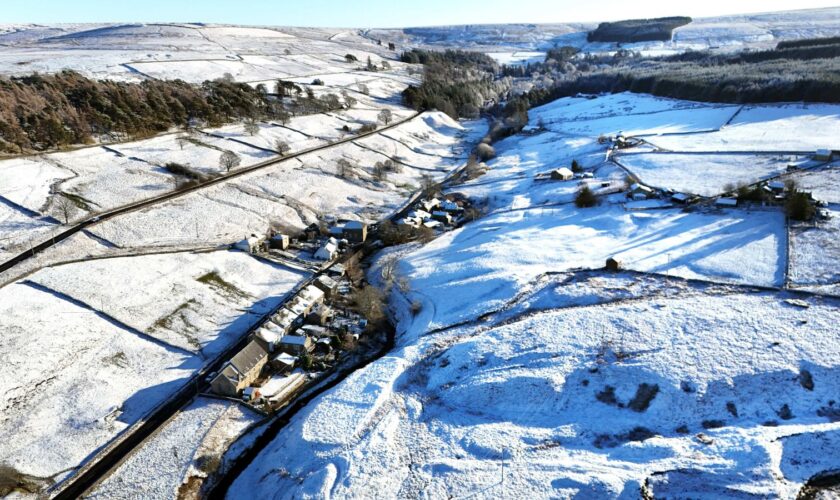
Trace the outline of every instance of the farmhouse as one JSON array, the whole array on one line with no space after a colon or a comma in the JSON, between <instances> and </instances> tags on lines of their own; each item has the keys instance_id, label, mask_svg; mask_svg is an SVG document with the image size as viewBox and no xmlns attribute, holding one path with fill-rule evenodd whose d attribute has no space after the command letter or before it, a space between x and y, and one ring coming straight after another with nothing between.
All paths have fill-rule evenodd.
<instances>
[{"instance_id":1,"label":"farmhouse","mask_svg":"<svg viewBox=\"0 0 840 500\"><path fill-rule=\"evenodd\" d=\"M283 352L295 355L299 355L307 353L311 353L314 348L314 344L308 336L285 336L280 340L279 349Z\"/></svg>"},{"instance_id":2,"label":"farmhouse","mask_svg":"<svg viewBox=\"0 0 840 500\"><path fill-rule=\"evenodd\" d=\"M333 260L338 254L338 242L334 238L330 238L315 252L314 256L316 259L328 261Z\"/></svg>"},{"instance_id":3,"label":"farmhouse","mask_svg":"<svg viewBox=\"0 0 840 500\"><path fill-rule=\"evenodd\" d=\"M251 341L238 353L232 359L226 363L220 372L211 382L211 388L214 393L236 398L242 390L250 385L259 375L268 360L268 353L257 341Z\"/></svg>"},{"instance_id":4,"label":"farmhouse","mask_svg":"<svg viewBox=\"0 0 840 500\"><path fill-rule=\"evenodd\" d=\"M574 174L569 168L563 167L558 169L552 170L550 175L552 180L570 180L574 178Z\"/></svg>"}]
</instances>

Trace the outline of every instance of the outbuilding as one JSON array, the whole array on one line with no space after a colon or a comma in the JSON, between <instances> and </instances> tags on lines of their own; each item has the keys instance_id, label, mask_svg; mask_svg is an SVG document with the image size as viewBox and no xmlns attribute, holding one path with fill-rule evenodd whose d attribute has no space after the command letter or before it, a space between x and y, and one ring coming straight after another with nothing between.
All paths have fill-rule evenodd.
<instances>
[{"instance_id":1,"label":"outbuilding","mask_svg":"<svg viewBox=\"0 0 840 500\"><path fill-rule=\"evenodd\" d=\"M257 253L263 249L265 239L252 234L244 239L239 241L234 244L235 249L250 253Z\"/></svg>"},{"instance_id":2,"label":"outbuilding","mask_svg":"<svg viewBox=\"0 0 840 500\"><path fill-rule=\"evenodd\" d=\"M290 354L285 352L281 352L273 357L271 360L271 367L281 372L287 372L292 370L295 366L298 360L298 358Z\"/></svg>"},{"instance_id":3,"label":"outbuilding","mask_svg":"<svg viewBox=\"0 0 840 500\"><path fill-rule=\"evenodd\" d=\"M622 266L622 262L615 257L611 257L606 260L606 269L610 271L616 272L621 270Z\"/></svg>"},{"instance_id":4,"label":"outbuilding","mask_svg":"<svg viewBox=\"0 0 840 500\"><path fill-rule=\"evenodd\" d=\"M276 249L285 250L289 247L290 239L288 235L284 234L276 234L269 239L269 248Z\"/></svg>"},{"instance_id":5,"label":"outbuilding","mask_svg":"<svg viewBox=\"0 0 840 500\"><path fill-rule=\"evenodd\" d=\"M574 178L574 173L569 168L563 167L558 169L552 170L550 175L552 180L570 180Z\"/></svg>"},{"instance_id":6,"label":"outbuilding","mask_svg":"<svg viewBox=\"0 0 840 500\"><path fill-rule=\"evenodd\" d=\"M439 222L443 224L452 224L452 218L450 214L444 211L433 211L432 214L432 219Z\"/></svg>"},{"instance_id":7,"label":"outbuilding","mask_svg":"<svg viewBox=\"0 0 840 500\"><path fill-rule=\"evenodd\" d=\"M736 207L738 203L737 198L722 197L716 200L715 204L720 207Z\"/></svg>"},{"instance_id":8,"label":"outbuilding","mask_svg":"<svg viewBox=\"0 0 840 500\"><path fill-rule=\"evenodd\" d=\"M630 186L629 193L632 199L640 199L640 196L645 196L641 199L645 199L653 194L653 189L649 187L639 183L635 183Z\"/></svg>"},{"instance_id":9,"label":"outbuilding","mask_svg":"<svg viewBox=\"0 0 840 500\"><path fill-rule=\"evenodd\" d=\"M308 353L311 353L314 347L312 340L307 336L285 336L280 340L279 349L283 352L295 355L300 355Z\"/></svg>"}]
</instances>

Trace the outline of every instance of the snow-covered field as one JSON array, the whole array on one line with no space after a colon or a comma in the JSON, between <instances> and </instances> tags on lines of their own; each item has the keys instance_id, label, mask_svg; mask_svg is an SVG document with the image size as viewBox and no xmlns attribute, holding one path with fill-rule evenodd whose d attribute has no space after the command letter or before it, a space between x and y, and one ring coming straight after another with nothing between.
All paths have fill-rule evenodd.
<instances>
[{"instance_id":1,"label":"snow-covered field","mask_svg":"<svg viewBox=\"0 0 840 500\"><path fill-rule=\"evenodd\" d=\"M306 274L264 262L238 250L206 253L180 253L101 259L47 268L29 276L29 281L70 297L106 314L126 326L149 336L169 346L210 357L231 344L261 316L277 305Z\"/></svg>"},{"instance_id":2,"label":"snow-covered field","mask_svg":"<svg viewBox=\"0 0 840 500\"><path fill-rule=\"evenodd\" d=\"M840 284L840 271L836 268L835 264L840 256L840 207L834 205L829 209L830 219L826 221L820 221L815 226L807 225L796 225L791 232L791 281L795 286L808 285L823 285Z\"/></svg>"},{"instance_id":3,"label":"snow-covered field","mask_svg":"<svg viewBox=\"0 0 840 500\"><path fill-rule=\"evenodd\" d=\"M181 486L189 476L204 477L213 470L213 464L218 462L217 455L250 426L258 422L261 416L234 402L202 398L198 398L184 409L157 434L127 460L110 476L90 493L86 498L123 499L146 498L177 498ZM155 474L149 474L149 470L154 470Z\"/></svg>"},{"instance_id":4,"label":"snow-covered field","mask_svg":"<svg viewBox=\"0 0 840 500\"><path fill-rule=\"evenodd\" d=\"M26 474L57 480L163 400L203 363L199 357L149 341L108 318L65 298L25 284L13 284L0 288L0 326L3 363L0 390L0 428L4 437L0 446L0 461Z\"/></svg>"},{"instance_id":5,"label":"snow-covered field","mask_svg":"<svg viewBox=\"0 0 840 500\"><path fill-rule=\"evenodd\" d=\"M610 118L623 115L623 130L647 129L649 117L667 113L672 131L694 127L693 114L710 110L692 103L625 94L595 99L563 99L532 112L532 125L542 118L550 130L501 141L485 175L452 188L485 205L488 214L423 246L412 245L386 250L379 263L395 258L397 274L406 284L391 289L391 310L398 323L397 348L312 402L288 424L234 483L229 498L417 497L636 498L642 488L667 498L793 497L812 475L840 466L830 447L840 439L839 373L840 339L834 325L840 304L836 298L757 290L751 286L781 287L786 279L788 234L780 208L682 210L668 207L661 200L627 203L625 193L602 195L599 207L580 209L571 203L580 181L536 181L535 175L576 161L591 174L596 193L622 189L624 173L595 141L600 133L615 133ZM759 155L632 154L632 149L618 158L649 183L711 195L731 184L782 174L790 158ZM834 221L818 228L793 232L792 278L830 272L829 259L812 255L834 235ZM745 118L769 142L791 140L789 123L804 120L783 106L781 123ZM599 270L612 255L633 272L614 274ZM581 136L563 130L564 123L599 123ZM369 280L378 282L379 264L369 271ZM705 133L661 137L704 137Z\"/></svg>"},{"instance_id":6,"label":"snow-covered field","mask_svg":"<svg viewBox=\"0 0 840 500\"><path fill-rule=\"evenodd\" d=\"M718 195L727 189L742 184L747 185L785 173L790 157L774 155L725 154L709 155L645 153L621 155L617 160L639 177L645 184L654 187L704 196Z\"/></svg>"}]
</instances>

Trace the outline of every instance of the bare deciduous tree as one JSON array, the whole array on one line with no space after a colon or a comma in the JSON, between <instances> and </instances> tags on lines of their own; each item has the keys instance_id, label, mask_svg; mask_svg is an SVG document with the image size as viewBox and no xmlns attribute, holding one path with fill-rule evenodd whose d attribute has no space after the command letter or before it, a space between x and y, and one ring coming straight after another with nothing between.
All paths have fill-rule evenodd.
<instances>
[{"instance_id":1,"label":"bare deciduous tree","mask_svg":"<svg viewBox=\"0 0 840 500\"><path fill-rule=\"evenodd\" d=\"M385 124L386 126L390 124L393 118L393 115L391 111L387 109L382 109L377 116L378 120Z\"/></svg>"},{"instance_id":2,"label":"bare deciduous tree","mask_svg":"<svg viewBox=\"0 0 840 500\"><path fill-rule=\"evenodd\" d=\"M353 166L350 161L344 158L342 158L337 161L336 168L336 173L339 177L344 178L348 178L352 176Z\"/></svg>"},{"instance_id":3,"label":"bare deciduous tree","mask_svg":"<svg viewBox=\"0 0 840 500\"><path fill-rule=\"evenodd\" d=\"M282 156L284 156L290 152L291 148L288 143L278 138L275 142L275 150Z\"/></svg>"},{"instance_id":4,"label":"bare deciduous tree","mask_svg":"<svg viewBox=\"0 0 840 500\"><path fill-rule=\"evenodd\" d=\"M56 201L56 208L58 212L64 220L64 225L68 224L70 219L78 210L78 208L74 202L69 198L61 194Z\"/></svg>"},{"instance_id":5,"label":"bare deciduous tree","mask_svg":"<svg viewBox=\"0 0 840 500\"><path fill-rule=\"evenodd\" d=\"M241 164L241 158L235 153L231 151L226 151L221 154L219 161L219 165L223 168L228 172L237 167Z\"/></svg>"},{"instance_id":6,"label":"bare deciduous tree","mask_svg":"<svg viewBox=\"0 0 840 500\"><path fill-rule=\"evenodd\" d=\"M253 136L258 135L260 128L257 122L253 120L247 120L244 125L244 130L248 135Z\"/></svg>"}]
</instances>

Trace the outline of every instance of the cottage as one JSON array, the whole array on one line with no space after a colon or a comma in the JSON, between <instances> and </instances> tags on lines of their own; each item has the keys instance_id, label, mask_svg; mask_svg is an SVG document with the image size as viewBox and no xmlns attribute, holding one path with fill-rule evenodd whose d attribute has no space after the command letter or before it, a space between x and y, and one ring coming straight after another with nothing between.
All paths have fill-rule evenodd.
<instances>
[{"instance_id":1,"label":"cottage","mask_svg":"<svg viewBox=\"0 0 840 500\"><path fill-rule=\"evenodd\" d=\"M828 149L818 149L813 156L813 159L817 161L831 161L832 157L832 151Z\"/></svg>"},{"instance_id":2,"label":"cottage","mask_svg":"<svg viewBox=\"0 0 840 500\"><path fill-rule=\"evenodd\" d=\"M251 341L229 361L225 364L220 372L210 383L212 391L218 394L235 398L245 388L249 386L258 378L261 371L268 361L268 353L257 341Z\"/></svg>"},{"instance_id":3,"label":"cottage","mask_svg":"<svg viewBox=\"0 0 840 500\"><path fill-rule=\"evenodd\" d=\"M614 257L611 257L606 260L606 269L610 271L616 272L622 269L622 262L618 259Z\"/></svg>"},{"instance_id":4,"label":"cottage","mask_svg":"<svg viewBox=\"0 0 840 500\"><path fill-rule=\"evenodd\" d=\"M269 239L269 247L273 249L285 250L289 247L290 239L288 235L284 234L276 234Z\"/></svg>"},{"instance_id":5,"label":"cottage","mask_svg":"<svg viewBox=\"0 0 840 500\"><path fill-rule=\"evenodd\" d=\"M235 249L250 253L257 253L263 249L264 243L264 239L252 234L244 239L237 242L233 245Z\"/></svg>"},{"instance_id":6,"label":"cottage","mask_svg":"<svg viewBox=\"0 0 840 500\"><path fill-rule=\"evenodd\" d=\"M551 171L550 175L552 180L570 180L574 178L574 173L569 169L565 167L560 168Z\"/></svg>"},{"instance_id":7,"label":"cottage","mask_svg":"<svg viewBox=\"0 0 840 500\"><path fill-rule=\"evenodd\" d=\"M349 221L342 227L342 236L350 242L353 243L363 243L366 239L368 225L358 221Z\"/></svg>"},{"instance_id":8,"label":"cottage","mask_svg":"<svg viewBox=\"0 0 840 500\"><path fill-rule=\"evenodd\" d=\"M307 353L311 353L314 347L312 340L307 336L284 336L278 345L279 349L283 352L295 355L299 355Z\"/></svg>"},{"instance_id":9,"label":"cottage","mask_svg":"<svg viewBox=\"0 0 840 500\"><path fill-rule=\"evenodd\" d=\"M313 285L320 289L324 294L325 298L329 299L333 295L337 289L338 285L337 281L325 275L320 275L314 280Z\"/></svg>"},{"instance_id":10,"label":"cottage","mask_svg":"<svg viewBox=\"0 0 840 500\"><path fill-rule=\"evenodd\" d=\"M314 255L316 259L328 261L335 259L338 254L338 242L333 238L329 238L323 245L323 246L316 251Z\"/></svg>"},{"instance_id":11,"label":"cottage","mask_svg":"<svg viewBox=\"0 0 840 500\"><path fill-rule=\"evenodd\" d=\"M298 358L290 354L285 352L281 352L273 357L271 360L271 367L280 372L287 372L292 370L295 366L298 360Z\"/></svg>"},{"instance_id":12,"label":"cottage","mask_svg":"<svg viewBox=\"0 0 840 500\"><path fill-rule=\"evenodd\" d=\"M716 200L715 204L720 207L736 207L738 203L737 198L733 198L723 197Z\"/></svg>"},{"instance_id":13,"label":"cottage","mask_svg":"<svg viewBox=\"0 0 840 500\"><path fill-rule=\"evenodd\" d=\"M282 336L279 334L265 327L261 327L254 335L254 341L258 343L263 349L269 353L274 352L276 344Z\"/></svg>"},{"instance_id":14,"label":"cottage","mask_svg":"<svg viewBox=\"0 0 840 500\"><path fill-rule=\"evenodd\" d=\"M439 222L443 224L452 224L452 219L451 215L446 212L442 211L433 211L432 214L432 219Z\"/></svg>"},{"instance_id":15,"label":"cottage","mask_svg":"<svg viewBox=\"0 0 840 500\"><path fill-rule=\"evenodd\" d=\"M276 312L271 318L271 322L278 326L284 335L289 333L295 329L299 325L301 321L300 317L284 306Z\"/></svg>"},{"instance_id":16,"label":"cottage","mask_svg":"<svg viewBox=\"0 0 840 500\"><path fill-rule=\"evenodd\" d=\"M306 322L315 325L327 325L333 315L332 309L323 304L320 303L315 305L306 317Z\"/></svg>"}]
</instances>

